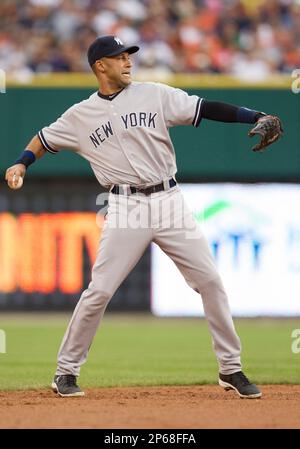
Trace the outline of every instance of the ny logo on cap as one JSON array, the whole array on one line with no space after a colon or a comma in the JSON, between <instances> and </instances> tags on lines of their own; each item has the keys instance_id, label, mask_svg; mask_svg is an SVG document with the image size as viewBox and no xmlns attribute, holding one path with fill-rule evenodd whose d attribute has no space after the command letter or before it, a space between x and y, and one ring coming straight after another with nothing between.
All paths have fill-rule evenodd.
<instances>
[{"instance_id":1,"label":"ny logo on cap","mask_svg":"<svg viewBox=\"0 0 300 449\"><path fill-rule=\"evenodd\" d=\"M117 43L119 45L123 45L123 43L118 37L114 37L114 39Z\"/></svg>"}]
</instances>

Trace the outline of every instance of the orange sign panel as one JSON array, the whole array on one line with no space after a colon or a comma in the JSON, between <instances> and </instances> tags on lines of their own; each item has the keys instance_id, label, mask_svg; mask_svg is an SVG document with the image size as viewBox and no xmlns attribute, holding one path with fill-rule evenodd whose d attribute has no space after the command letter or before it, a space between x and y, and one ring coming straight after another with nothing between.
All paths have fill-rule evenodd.
<instances>
[{"instance_id":1,"label":"orange sign panel","mask_svg":"<svg viewBox=\"0 0 300 449\"><path fill-rule=\"evenodd\" d=\"M87 250L91 266L94 262L101 233L100 227L103 223L103 219L97 215L97 224L95 212L67 212L65 213L44 213L40 214L26 213L15 216L10 213L0 213L0 258L1 262L0 279L0 291L6 293L13 292L19 289L26 292L38 292L47 294L57 290L67 294L75 293L81 290L83 286L83 245Z\"/></svg>"}]
</instances>

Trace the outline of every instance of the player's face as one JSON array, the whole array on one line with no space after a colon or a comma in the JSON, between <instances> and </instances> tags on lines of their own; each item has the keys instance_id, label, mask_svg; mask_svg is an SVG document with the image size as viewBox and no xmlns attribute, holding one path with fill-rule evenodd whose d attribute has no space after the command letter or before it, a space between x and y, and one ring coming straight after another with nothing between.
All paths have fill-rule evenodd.
<instances>
[{"instance_id":1,"label":"player's face","mask_svg":"<svg viewBox=\"0 0 300 449\"><path fill-rule=\"evenodd\" d=\"M102 59L103 68L104 70L103 74L104 74L109 84L114 85L118 88L123 88L130 84L132 80L131 75L132 62L130 56L128 52L125 52L113 57L106 57Z\"/></svg>"}]
</instances>

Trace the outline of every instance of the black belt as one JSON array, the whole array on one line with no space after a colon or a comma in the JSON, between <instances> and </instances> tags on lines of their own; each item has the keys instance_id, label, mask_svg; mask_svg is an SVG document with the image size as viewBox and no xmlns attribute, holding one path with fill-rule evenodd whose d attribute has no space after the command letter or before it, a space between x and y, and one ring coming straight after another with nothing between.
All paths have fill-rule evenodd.
<instances>
[{"instance_id":1,"label":"black belt","mask_svg":"<svg viewBox=\"0 0 300 449\"><path fill-rule=\"evenodd\" d=\"M165 190L165 185L162 181L162 183L151 186L144 188L138 188L131 186L129 186L129 190L131 194L137 193L137 192L141 193L145 195L149 195L160 191ZM116 185L115 184L111 191L111 193L116 194L122 194L123 190L122 186ZM167 188L171 188L173 187L177 184L174 178L172 178L168 181L169 187Z\"/></svg>"}]
</instances>

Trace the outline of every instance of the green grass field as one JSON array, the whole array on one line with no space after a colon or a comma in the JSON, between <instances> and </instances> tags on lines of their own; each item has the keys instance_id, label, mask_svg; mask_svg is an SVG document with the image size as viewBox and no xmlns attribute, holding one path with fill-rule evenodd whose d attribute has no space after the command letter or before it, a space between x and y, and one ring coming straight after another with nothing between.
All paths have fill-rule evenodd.
<instances>
[{"instance_id":1,"label":"green grass field","mask_svg":"<svg viewBox=\"0 0 300 449\"><path fill-rule=\"evenodd\" d=\"M217 366L206 321L198 319L160 319L145 315L112 315L107 313L93 343L87 363L81 369L80 384L85 387L97 387L143 385L177 385L217 383ZM0 328L6 332L7 350L5 354L0 353L0 390L49 387L56 365L56 355L70 316L65 314L61 315L42 314L34 315L3 315L0 319ZM300 383L300 354L294 354L291 349L291 334L294 329L300 328L300 320L234 320L243 346L243 369L253 381L260 384L279 383Z\"/></svg>"}]
</instances>

